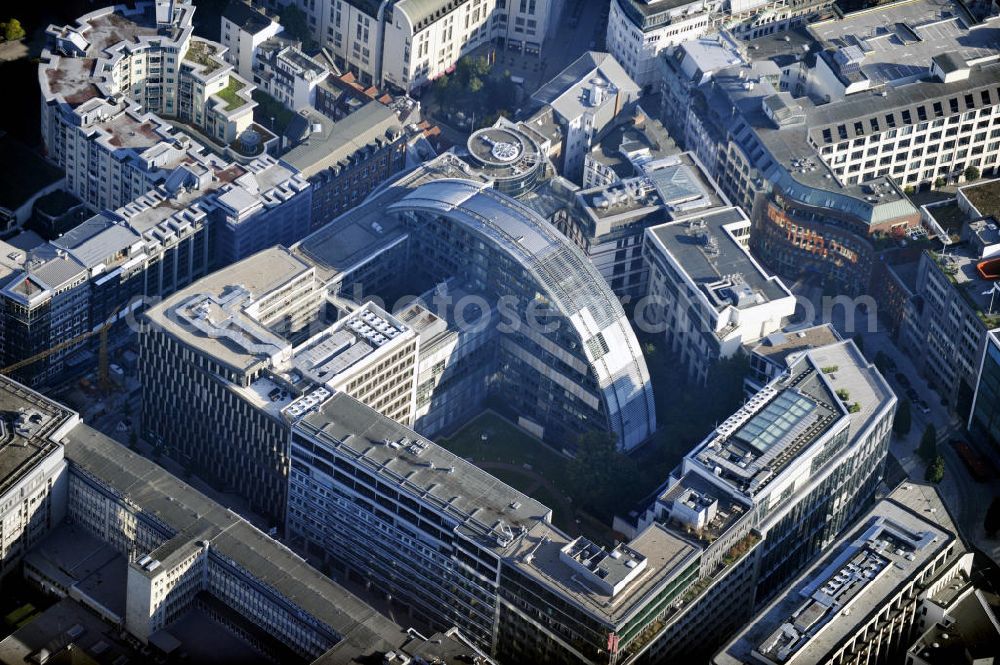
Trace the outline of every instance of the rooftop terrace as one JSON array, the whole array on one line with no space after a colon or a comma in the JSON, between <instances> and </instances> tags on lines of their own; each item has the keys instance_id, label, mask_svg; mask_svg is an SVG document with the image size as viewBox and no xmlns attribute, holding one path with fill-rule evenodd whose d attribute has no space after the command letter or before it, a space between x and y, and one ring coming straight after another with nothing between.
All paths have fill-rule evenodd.
<instances>
[{"instance_id":1,"label":"rooftop terrace","mask_svg":"<svg viewBox=\"0 0 1000 665\"><path fill-rule=\"evenodd\" d=\"M800 459L812 459L819 453L816 444L834 432L849 428L851 442L857 441L892 402L894 396L885 381L850 342L840 342L805 352L795 363L788 374L764 387L687 456L685 463L723 481L735 491L751 498L764 493L767 487L789 469L796 468ZM821 474L823 466L809 472L811 476Z\"/></svg>"}]
</instances>

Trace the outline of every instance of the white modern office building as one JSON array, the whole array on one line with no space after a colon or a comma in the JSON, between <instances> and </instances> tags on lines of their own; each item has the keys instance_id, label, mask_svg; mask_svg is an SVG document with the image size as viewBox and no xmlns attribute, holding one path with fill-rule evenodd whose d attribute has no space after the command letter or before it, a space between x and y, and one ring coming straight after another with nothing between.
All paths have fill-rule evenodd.
<instances>
[{"instance_id":1,"label":"white modern office building","mask_svg":"<svg viewBox=\"0 0 1000 665\"><path fill-rule=\"evenodd\" d=\"M585 157L611 127L629 117L641 90L615 59L607 53L587 51L532 95L531 101L542 108L533 117L538 118L550 115L561 134L559 170L564 177L578 183L583 182ZM532 119L525 122L531 127Z\"/></svg>"},{"instance_id":2,"label":"white modern office building","mask_svg":"<svg viewBox=\"0 0 1000 665\"><path fill-rule=\"evenodd\" d=\"M962 653L964 645L948 645L948 639L962 640L960 634L942 638L930 627L966 596L976 593L969 579L973 555L966 549L935 488L908 482L896 488L856 522L770 604L766 607L712 660L713 665L814 665L821 662L854 665L914 661L905 654L916 636L925 630L938 636L941 644L918 647L915 652L926 656L943 647L948 654ZM970 653L978 653L985 645L970 644ZM948 662L931 658L934 663Z\"/></svg>"},{"instance_id":3,"label":"white modern office building","mask_svg":"<svg viewBox=\"0 0 1000 665\"><path fill-rule=\"evenodd\" d=\"M795 313L795 298L780 279L768 273L754 259L747 248L751 222L739 207L728 209L648 228L645 232L644 258L649 267L648 294L650 301L649 321L662 325L668 346L687 369L693 381L706 385L711 365L720 359L729 358L741 350L743 345L757 341L780 330Z\"/></svg>"},{"instance_id":4,"label":"white modern office building","mask_svg":"<svg viewBox=\"0 0 1000 665\"><path fill-rule=\"evenodd\" d=\"M450 70L461 56L478 47L492 44L529 54L540 55L546 38L556 30L563 2L559 0L333 0L297 0L296 4L305 12L314 38L320 45L330 50L338 67L355 74L363 84L380 86L384 84L406 92L418 89Z\"/></svg>"}]
</instances>

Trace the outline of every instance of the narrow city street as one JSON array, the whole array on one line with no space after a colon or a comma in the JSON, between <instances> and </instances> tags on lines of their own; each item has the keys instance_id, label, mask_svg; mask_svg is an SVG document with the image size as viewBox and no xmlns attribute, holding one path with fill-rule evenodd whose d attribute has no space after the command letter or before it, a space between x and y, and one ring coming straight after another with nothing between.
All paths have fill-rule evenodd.
<instances>
[{"instance_id":1,"label":"narrow city street","mask_svg":"<svg viewBox=\"0 0 1000 665\"><path fill-rule=\"evenodd\" d=\"M912 425L907 437L893 436L891 451L912 480L924 482L925 465L916 452L927 424L933 424L938 434L938 450L945 460L945 476L938 488L956 523L963 536L995 561L1000 562L1000 539L987 537L983 525L985 512L994 496L1000 494L1000 483L996 478L986 483L975 480L950 443L954 439L967 439L963 422L949 415L941 405L937 394L917 372L911 360L896 347L884 331L863 335L866 354L872 359L880 350L891 358L899 372L903 373L930 408L930 413L925 415L917 408L912 408ZM887 378L899 397L904 394L905 388L893 376Z\"/></svg>"}]
</instances>

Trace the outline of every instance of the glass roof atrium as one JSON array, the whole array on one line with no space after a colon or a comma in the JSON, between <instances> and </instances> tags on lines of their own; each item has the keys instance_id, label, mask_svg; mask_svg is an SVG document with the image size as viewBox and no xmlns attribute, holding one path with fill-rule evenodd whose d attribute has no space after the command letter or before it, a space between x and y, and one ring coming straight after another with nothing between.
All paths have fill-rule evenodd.
<instances>
[{"instance_id":1,"label":"glass roof atrium","mask_svg":"<svg viewBox=\"0 0 1000 665\"><path fill-rule=\"evenodd\" d=\"M761 454L788 437L796 435L811 424L815 417L816 403L797 391L788 390L781 393L758 414L748 421L740 430L735 437Z\"/></svg>"}]
</instances>

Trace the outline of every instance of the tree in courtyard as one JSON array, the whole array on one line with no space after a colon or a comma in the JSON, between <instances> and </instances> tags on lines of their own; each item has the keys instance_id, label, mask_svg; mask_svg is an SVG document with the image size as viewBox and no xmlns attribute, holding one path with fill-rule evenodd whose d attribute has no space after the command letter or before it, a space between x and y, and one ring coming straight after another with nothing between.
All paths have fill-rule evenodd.
<instances>
[{"instance_id":1,"label":"tree in courtyard","mask_svg":"<svg viewBox=\"0 0 1000 665\"><path fill-rule=\"evenodd\" d=\"M993 499L986 512L984 520L984 528L989 537L995 537L1000 529L1000 496L993 497Z\"/></svg>"},{"instance_id":2,"label":"tree in courtyard","mask_svg":"<svg viewBox=\"0 0 1000 665\"><path fill-rule=\"evenodd\" d=\"M980 170L975 166L970 166L965 169L964 174L966 180L971 181L979 179L981 174Z\"/></svg>"},{"instance_id":3,"label":"tree in courtyard","mask_svg":"<svg viewBox=\"0 0 1000 665\"><path fill-rule=\"evenodd\" d=\"M986 529L986 534L991 538L996 538L997 532L1000 531L1000 496L995 496L990 503L990 507L986 509L986 517L983 521L983 528Z\"/></svg>"},{"instance_id":4,"label":"tree in courtyard","mask_svg":"<svg viewBox=\"0 0 1000 665\"><path fill-rule=\"evenodd\" d=\"M615 436L607 432L588 432L578 439L575 457L570 462L567 469L568 479L579 502L603 515L613 514L617 509L630 504L633 499L631 489L634 485L633 481L637 471L635 462L618 450Z\"/></svg>"},{"instance_id":5,"label":"tree in courtyard","mask_svg":"<svg viewBox=\"0 0 1000 665\"><path fill-rule=\"evenodd\" d=\"M0 24L3 28L3 33L5 41L15 41L23 39L26 34L19 20L15 18L11 18L7 22Z\"/></svg>"},{"instance_id":6,"label":"tree in courtyard","mask_svg":"<svg viewBox=\"0 0 1000 665\"><path fill-rule=\"evenodd\" d=\"M881 350L876 353L873 362L877 369L884 375L888 373L890 358Z\"/></svg>"},{"instance_id":7,"label":"tree in courtyard","mask_svg":"<svg viewBox=\"0 0 1000 665\"><path fill-rule=\"evenodd\" d=\"M312 43L312 36L307 23L306 15L299 7L294 4L288 4L279 12L279 21L282 26L284 31L291 37L302 42L303 46L306 50L310 50Z\"/></svg>"},{"instance_id":8,"label":"tree in courtyard","mask_svg":"<svg viewBox=\"0 0 1000 665\"><path fill-rule=\"evenodd\" d=\"M853 340L856 346L861 353L864 354L864 341L862 335L857 334L853 336Z\"/></svg>"},{"instance_id":9,"label":"tree in courtyard","mask_svg":"<svg viewBox=\"0 0 1000 665\"><path fill-rule=\"evenodd\" d=\"M900 403L897 409L893 426L893 430L899 437L905 437L910 431L912 423L911 404L910 400L904 399Z\"/></svg>"},{"instance_id":10,"label":"tree in courtyard","mask_svg":"<svg viewBox=\"0 0 1000 665\"><path fill-rule=\"evenodd\" d=\"M939 455L927 466L925 477L925 481L936 484L940 483L943 479L945 470L943 457Z\"/></svg>"},{"instance_id":11,"label":"tree in courtyard","mask_svg":"<svg viewBox=\"0 0 1000 665\"><path fill-rule=\"evenodd\" d=\"M937 442L937 436L936 429L933 424L928 424L925 429L920 442L917 453L928 465L938 457Z\"/></svg>"}]
</instances>

